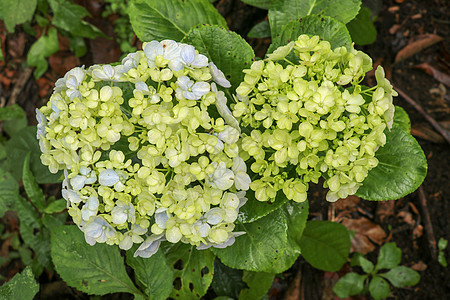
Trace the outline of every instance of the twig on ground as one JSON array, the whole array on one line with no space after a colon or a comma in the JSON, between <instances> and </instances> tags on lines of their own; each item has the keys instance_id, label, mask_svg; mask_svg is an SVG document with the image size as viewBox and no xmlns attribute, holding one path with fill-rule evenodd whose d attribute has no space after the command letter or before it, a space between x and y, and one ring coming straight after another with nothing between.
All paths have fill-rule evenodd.
<instances>
[{"instance_id":1,"label":"twig on ground","mask_svg":"<svg viewBox=\"0 0 450 300\"><path fill-rule=\"evenodd\" d=\"M33 70L33 68L29 67L27 67L20 75L13 89L7 105L11 105L15 104L20 93L24 87L28 80L32 74Z\"/></svg>"},{"instance_id":2,"label":"twig on ground","mask_svg":"<svg viewBox=\"0 0 450 300\"><path fill-rule=\"evenodd\" d=\"M284 300L295 300L300 299L301 293L301 286L302 272L301 268L298 268L298 270L293 282L292 282L287 291L284 297Z\"/></svg>"},{"instance_id":3,"label":"twig on ground","mask_svg":"<svg viewBox=\"0 0 450 300\"><path fill-rule=\"evenodd\" d=\"M432 225L427 205L427 200L422 186L420 186L419 189L419 201L422 209L424 225L426 232L427 238L428 240L432 258L435 260L437 259L437 248Z\"/></svg>"},{"instance_id":4,"label":"twig on ground","mask_svg":"<svg viewBox=\"0 0 450 300\"><path fill-rule=\"evenodd\" d=\"M394 87L397 92L410 104L420 113L424 116L427 121L441 134L446 141L450 144L450 137L446 131L427 113L424 111L422 107L404 92L397 87Z\"/></svg>"}]
</instances>

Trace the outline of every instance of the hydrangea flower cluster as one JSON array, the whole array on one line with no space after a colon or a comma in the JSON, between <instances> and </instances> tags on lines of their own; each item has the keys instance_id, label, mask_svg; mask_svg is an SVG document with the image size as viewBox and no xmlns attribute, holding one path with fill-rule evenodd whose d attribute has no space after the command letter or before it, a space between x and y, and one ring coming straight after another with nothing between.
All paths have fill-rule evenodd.
<instances>
[{"instance_id":1,"label":"hydrangea flower cluster","mask_svg":"<svg viewBox=\"0 0 450 300\"><path fill-rule=\"evenodd\" d=\"M324 187L328 187L327 200L332 201L355 194L370 170L379 164L374 152L387 141L383 130L392 124L394 109L391 97L397 95L384 75L383 67L378 67L375 73L377 84L374 88L365 88L360 85L365 73L372 69L372 60L368 55L352 48L348 51L344 46L332 50L329 42L320 40L318 36L301 35L297 40L277 49L264 60L254 62L250 69L244 70L245 76L237 91L238 100L233 109L233 115L241 120L241 126L249 129L242 140L243 157L256 175L250 186L259 201L273 200L279 190L283 191L287 198L300 202L306 200L309 181L317 184L320 177L324 178Z\"/></svg>"},{"instance_id":2,"label":"hydrangea flower cluster","mask_svg":"<svg viewBox=\"0 0 450 300\"><path fill-rule=\"evenodd\" d=\"M238 142L240 135L239 125L226 104L227 100L216 84L226 87L231 86L221 71L203 55L199 54L193 46L166 40L144 43L143 50L127 55L119 65L95 65L86 70L82 67L74 68L58 81L48 104L37 111L38 127L37 135L42 150L41 161L54 173L64 169L63 196L67 201L69 213L85 235L86 241L92 245L96 243L118 244L121 249L128 250L136 243L141 243L134 256L148 257L157 252L161 241L189 243L203 249L211 246L224 247L232 244L240 232L233 232L239 208L246 202L245 191L249 189L250 180L244 161L239 155Z\"/></svg>"}]
</instances>

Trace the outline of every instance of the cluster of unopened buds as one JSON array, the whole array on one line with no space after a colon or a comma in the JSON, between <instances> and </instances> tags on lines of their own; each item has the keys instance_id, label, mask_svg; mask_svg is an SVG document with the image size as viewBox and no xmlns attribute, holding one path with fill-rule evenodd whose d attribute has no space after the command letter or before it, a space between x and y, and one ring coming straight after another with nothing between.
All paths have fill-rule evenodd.
<instances>
[{"instance_id":1,"label":"cluster of unopened buds","mask_svg":"<svg viewBox=\"0 0 450 300\"><path fill-rule=\"evenodd\" d=\"M64 169L64 177L62 195L67 201L69 214L84 233L87 243L92 245L96 243L118 244L121 249L128 250L135 244L140 244L134 255L148 258L157 251L161 241L190 243L200 249L230 246L241 232L233 232L239 209L246 201L245 191L249 189L250 180L244 161L239 155L240 127L227 106L227 99L217 85L227 88L231 85L221 71L205 56L198 53L193 46L166 40L144 43L143 50L127 55L119 65L95 65L87 69L76 67L56 82L55 90L47 105L37 110L38 128L37 134L42 152L41 161L54 173Z\"/></svg>"},{"instance_id":2,"label":"cluster of unopened buds","mask_svg":"<svg viewBox=\"0 0 450 300\"><path fill-rule=\"evenodd\" d=\"M366 73L372 69L372 59L363 52L341 47L332 50L329 42L320 40L318 36L301 35L297 40L277 49L264 60L255 61L249 69L244 70L245 75L244 80L237 89L238 102L233 107L233 115L239 119L244 132L242 140L243 157L249 167L256 175L250 186L258 200L263 201L273 200L281 189L287 198L299 202L306 201L309 182L318 183L320 177L324 177L324 187L328 187L327 200L332 201L355 194L371 169L378 165L378 161L375 157L375 151L386 143L385 128L392 125L394 110L392 98L396 93L384 75L383 67L378 67L375 73L377 84L374 88L366 88L360 85Z\"/></svg>"}]
</instances>

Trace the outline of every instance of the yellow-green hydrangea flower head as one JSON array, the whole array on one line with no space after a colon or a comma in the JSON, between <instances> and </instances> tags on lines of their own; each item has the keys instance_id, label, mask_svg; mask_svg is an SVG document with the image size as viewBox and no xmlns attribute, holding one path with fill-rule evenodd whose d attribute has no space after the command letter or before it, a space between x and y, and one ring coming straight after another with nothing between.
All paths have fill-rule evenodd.
<instances>
[{"instance_id":1,"label":"yellow-green hydrangea flower head","mask_svg":"<svg viewBox=\"0 0 450 300\"><path fill-rule=\"evenodd\" d=\"M309 182L318 183L320 177L325 178L324 186L329 188L326 200L333 201L355 194L370 170L379 163L374 155L377 149L385 144L384 128L392 126L394 108L391 97L397 95L385 77L381 66L375 72L377 84L374 88L367 88L360 85L366 73L372 69L372 59L363 52L342 47L332 50L328 42L320 40L318 36L301 35L297 40L279 48L269 55L267 59L254 62L250 69L244 70L245 75L244 80L237 89L237 102L233 107L233 115L241 121L241 127L245 128L242 141L243 157L253 173L258 174L250 185L258 200L263 201L273 200L280 189L287 198L299 202L306 201Z\"/></svg>"},{"instance_id":2,"label":"yellow-green hydrangea flower head","mask_svg":"<svg viewBox=\"0 0 450 300\"><path fill-rule=\"evenodd\" d=\"M223 247L232 244L240 232L233 232L239 208L246 202L245 191L249 189L250 180L244 160L239 156L240 127L227 105L224 93L219 91L216 84L226 87L231 86L221 71L205 56L198 53L193 46L167 40L144 43L143 50L127 55L119 65L96 65L89 68L74 68L58 81L48 104L37 111L38 137L42 151L41 160L54 173L64 169L65 176L62 193L68 203L69 213L83 232L89 244L101 243L116 244L122 249L129 250L135 242L141 244L134 255L148 258L157 251L161 241L190 243L202 249L210 246Z\"/></svg>"}]
</instances>

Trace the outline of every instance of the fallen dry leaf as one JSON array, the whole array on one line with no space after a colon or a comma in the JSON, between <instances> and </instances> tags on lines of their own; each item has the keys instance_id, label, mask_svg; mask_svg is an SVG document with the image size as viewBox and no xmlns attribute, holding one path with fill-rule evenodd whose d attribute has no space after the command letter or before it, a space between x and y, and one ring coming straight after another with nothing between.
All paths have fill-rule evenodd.
<instances>
[{"instance_id":1,"label":"fallen dry leaf","mask_svg":"<svg viewBox=\"0 0 450 300\"><path fill-rule=\"evenodd\" d=\"M410 225L414 225L415 224L415 220L413 218L411 213L409 212L404 211L400 211L397 215L397 217L401 218L406 223Z\"/></svg>"},{"instance_id":2,"label":"fallen dry leaf","mask_svg":"<svg viewBox=\"0 0 450 300\"><path fill-rule=\"evenodd\" d=\"M400 10L399 6L391 6L393 7L389 7L388 10L388 11L392 13L397 11Z\"/></svg>"},{"instance_id":3,"label":"fallen dry leaf","mask_svg":"<svg viewBox=\"0 0 450 300\"><path fill-rule=\"evenodd\" d=\"M384 219L394 214L395 200L391 200L389 201L380 201L377 203L377 207L376 214L379 218L380 222L384 222Z\"/></svg>"},{"instance_id":4,"label":"fallen dry leaf","mask_svg":"<svg viewBox=\"0 0 450 300\"><path fill-rule=\"evenodd\" d=\"M402 26L398 24L394 24L389 30L389 33L392 35L396 33L401 27Z\"/></svg>"},{"instance_id":5,"label":"fallen dry leaf","mask_svg":"<svg viewBox=\"0 0 450 300\"><path fill-rule=\"evenodd\" d=\"M21 32L22 33L19 33L13 38L6 41L8 45L8 54L13 58L21 58L24 52L26 42L26 38L25 33Z\"/></svg>"},{"instance_id":6,"label":"fallen dry leaf","mask_svg":"<svg viewBox=\"0 0 450 300\"><path fill-rule=\"evenodd\" d=\"M45 77L42 77L38 79L37 78L36 82L39 88L39 96L42 98L47 98L51 93L53 85L51 81Z\"/></svg>"},{"instance_id":7,"label":"fallen dry leaf","mask_svg":"<svg viewBox=\"0 0 450 300\"><path fill-rule=\"evenodd\" d=\"M395 61L395 62L399 62L412 56L418 53L424 49L433 45L443 40L443 38L437 35L433 34L426 34L416 37L419 39L410 43L399 51L396 56Z\"/></svg>"},{"instance_id":8,"label":"fallen dry leaf","mask_svg":"<svg viewBox=\"0 0 450 300\"><path fill-rule=\"evenodd\" d=\"M349 230L353 230L355 233L355 235L351 242L352 242L352 252L358 252L366 254L374 250L375 246L371 242L381 245L386 237L386 234L382 228L378 225L366 218L360 218L358 219L344 219L342 223Z\"/></svg>"},{"instance_id":9,"label":"fallen dry leaf","mask_svg":"<svg viewBox=\"0 0 450 300\"><path fill-rule=\"evenodd\" d=\"M410 268L416 271L423 271L427 269L427 265L424 262L420 261L419 262L411 266Z\"/></svg>"},{"instance_id":10,"label":"fallen dry leaf","mask_svg":"<svg viewBox=\"0 0 450 300\"><path fill-rule=\"evenodd\" d=\"M71 69L80 65L80 61L79 58L68 52L63 51L62 53L61 51L55 54L54 54L49 57L49 63L53 71L54 71L61 77L65 75L67 71Z\"/></svg>"},{"instance_id":11,"label":"fallen dry leaf","mask_svg":"<svg viewBox=\"0 0 450 300\"><path fill-rule=\"evenodd\" d=\"M431 65L428 63L421 63L423 64L416 65L415 68L420 69L424 71L428 74L433 76L435 79L449 87L450 87L450 75L443 72L442 72L435 67Z\"/></svg>"},{"instance_id":12,"label":"fallen dry leaf","mask_svg":"<svg viewBox=\"0 0 450 300\"><path fill-rule=\"evenodd\" d=\"M423 226L419 224L419 225L416 226L413 230L413 239L415 239L420 238L423 234Z\"/></svg>"}]
</instances>

